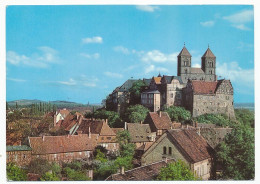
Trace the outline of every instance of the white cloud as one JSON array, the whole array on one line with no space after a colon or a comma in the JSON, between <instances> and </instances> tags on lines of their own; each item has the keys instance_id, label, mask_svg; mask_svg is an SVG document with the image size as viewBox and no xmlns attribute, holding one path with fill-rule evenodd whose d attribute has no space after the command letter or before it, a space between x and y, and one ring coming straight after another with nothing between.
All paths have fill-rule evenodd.
<instances>
[{"instance_id":1,"label":"white cloud","mask_svg":"<svg viewBox=\"0 0 260 184\"><path fill-rule=\"evenodd\" d=\"M26 82L26 80L14 78L11 78L7 77L7 81L8 80L16 82Z\"/></svg>"},{"instance_id":2,"label":"white cloud","mask_svg":"<svg viewBox=\"0 0 260 184\"><path fill-rule=\"evenodd\" d=\"M76 85L76 81L73 79L71 78L67 81L57 81L57 83L65 85L72 86Z\"/></svg>"},{"instance_id":3,"label":"white cloud","mask_svg":"<svg viewBox=\"0 0 260 184\"><path fill-rule=\"evenodd\" d=\"M139 10L149 12L155 12L153 11L158 10L161 9L157 6L145 5L138 5L135 7Z\"/></svg>"},{"instance_id":4,"label":"white cloud","mask_svg":"<svg viewBox=\"0 0 260 184\"><path fill-rule=\"evenodd\" d=\"M81 75L75 78L70 78L69 80L57 81L44 81L44 83L50 83L62 85L69 86L74 86L81 87L79 86L91 87L95 87L97 86L96 83L98 80L97 78L93 77L88 77L84 75Z\"/></svg>"},{"instance_id":5,"label":"white cloud","mask_svg":"<svg viewBox=\"0 0 260 184\"><path fill-rule=\"evenodd\" d=\"M114 78L121 78L124 76L122 74L109 72L108 71L104 73L106 76Z\"/></svg>"},{"instance_id":6,"label":"white cloud","mask_svg":"<svg viewBox=\"0 0 260 184\"><path fill-rule=\"evenodd\" d=\"M33 53L32 55L28 56L24 55L20 55L14 51L7 51L6 59L10 64L17 65L25 65L33 67L43 68L47 68L51 63L55 63L59 62L58 52L55 50L49 47L43 46L44 47L40 47L37 49L41 52Z\"/></svg>"},{"instance_id":7,"label":"white cloud","mask_svg":"<svg viewBox=\"0 0 260 184\"><path fill-rule=\"evenodd\" d=\"M90 38L84 38L82 39L82 43L86 44L93 43L103 43L103 41L102 37L98 36Z\"/></svg>"},{"instance_id":8,"label":"white cloud","mask_svg":"<svg viewBox=\"0 0 260 184\"><path fill-rule=\"evenodd\" d=\"M148 65L150 66L146 67L144 73L145 71L145 75L146 74L153 72L160 72L164 73L165 72L169 72L169 70L165 68L161 67L157 67L154 65Z\"/></svg>"},{"instance_id":9,"label":"white cloud","mask_svg":"<svg viewBox=\"0 0 260 184\"><path fill-rule=\"evenodd\" d=\"M84 53L82 53L79 55L88 59L97 59L101 56L100 55L99 53L90 54Z\"/></svg>"},{"instance_id":10,"label":"white cloud","mask_svg":"<svg viewBox=\"0 0 260 184\"><path fill-rule=\"evenodd\" d=\"M241 30L246 30L247 31L251 29L247 27L243 24L234 24L231 26Z\"/></svg>"},{"instance_id":11,"label":"white cloud","mask_svg":"<svg viewBox=\"0 0 260 184\"><path fill-rule=\"evenodd\" d=\"M237 62L232 62L230 63L217 63L217 75L222 77L223 78L230 79L232 83L233 82L237 83L244 86L244 85L252 87L254 86L254 69L243 69L239 66Z\"/></svg>"},{"instance_id":12,"label":"white cloud","mask_svg":"<svg viewBox=\"0 0 260 184\"><path fill-rule=\"evenodd\" d=\"M130 54L130 51L126 48L122 46L117 46L113 48L114 50L114 51L123 53L124 54Z\"/></svg>"},{"instance_id":13,"label":"white cloud","mask_svg":"<svg viewBox=\"0 0 260 184\"><path fill-rule=\"evenodd\" d=\"M210 27L214 26L215 22L213 21L208 21L204 22L200 22L201 25L205 27Z\"/></svg>"},{"instance_id":14,"label":"white cloud","mask_svg":"<svg viewBox=\"0 0 260 184\"><path fill-rule=\"evenodd\" d=\"M254 45L253 44L245 43L240 41L238 47L237 48L244 51L246 50L247 51L253 51Z\"/></svg>"},{"instance_id":15,"label":"white cloud","mask_svg":"<svg viewBox=\"0 0 260 184\"><path fill-rule=\"evenodd\" d=\"M177 61L177 57L178 53L177 52L175 53L169 54L165 54L158 50L151 50L153 51L149 51L145 53L141 53L141 55L139 52L139 55L142 61L149 62L156 62L161 63L169 61L171 62L175 62Z\"/></svg>"},{"instance_id":16,"label":"white cloud","mask_svg":"<svg viewBox=\"0 0 260 184\"><path fill-rule=\"evenodd\" d=\"M232 23L232 26L238 29L243 30L251 30L246 26L245 25L246 23L251 22L252 22L254 18L254 14L253 10L244 10L238 13L233 14L229 16L224 16L223 19L228 21Z\"/></svg>"}]
</instances>

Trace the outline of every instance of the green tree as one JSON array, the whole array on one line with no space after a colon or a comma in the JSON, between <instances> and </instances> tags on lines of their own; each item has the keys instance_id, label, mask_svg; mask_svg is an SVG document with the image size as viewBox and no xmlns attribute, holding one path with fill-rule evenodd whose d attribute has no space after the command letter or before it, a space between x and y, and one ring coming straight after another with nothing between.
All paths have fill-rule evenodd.
<instances>
[{"instance_id":1,"label":"green tree","mask_svg":"<svg viewBox=\"0 0 260 184\"><path fill-rule=\"evenodd\" d=\"M171 106L167 108L163 111L167 112L170 117L172 121L183 122L188 121L186 120L190 120L191 116L191 115L190 111L189 111L182 107L172 106Z\"/></svg>"},{"instance_id":2,"label":"green tree","mask_svg":"<svg viewBox=\"0 0 260 184\"><path fill-rule=\"evenodd\" d=\"M226 127L227 126L231 126L232 124L232 123L225 114L203 114L205 115L201 115L195 118L195 120L199 122L200 123L210 124L214 124L218 126Z\"/></svg>"},{"instance_id":3,"label":"green tree","mask_svg":"<svg viewBox=\"0 0 260 184\"><path fill-rule=\"evenodd\" d=\"M94 116L95 118L104 119L108 119L108 125L111 127L118 127L122 126L122 120L120 118L119 114L117 112L111 111L107 111L104 109L100 109L94 112Z\"/></svg>"},{"instance_id":4,"label":"green tree","mask_svg":"<svg viewBox=\"0 0 260 184\"><path fill-rule=\"evenodd\" d=\"M157 180L177 180L181 181L186 180L198 180L199 178L195 176L189 168L183 161L179 160L176 162L170 163L165 167L161 168L160 172L157 178Z\"/></svg>"},{"instance_id":5,"label":"green tree","mask_svg":"<svg viewBox=\"0 0 260 184\"><path fill-rule=\"evenodd\" d=\"M109 161L97 164L96 168L94 170L94 180L104 180L109 176L112 174L116 173L117 172L117 168L114 162L114 161L107 160Z\"/></svg>"},{"instance_id":6,"label":"green tree","mask_svg":"<svg viewBox=\"0 0 260 184\"><path fill-rule=\"evenodd\" d=\"M17 166L13 163L8 163L7 166L7 178L8 180L17 181L25 181L27 180L27 176L25 171Z\"/></svg>"},{"instance_id":7,"label":"green tree","mask_svg":"<svg viewBox=\"0 0 260 184\"><path fill-rule=\"evenodd\" d=\"M252 128L256 127L253 125L255 124L254 111L251 111L247 109L235 109L235 112L236 120L243 124L246 124L252 127Z\"/></svg>"},{"instance_id":8,"label":"green tree","mask_svg":"<svg viewBox=\"0 0 260 184\"><path fill-rule=\"evenodd\" d=\"M96 149L96 153L95 160L99 160L101 163L106 162L107 162L107 159L104 153L99 150L101 149Z\"/></svg>"},{"instance_id":9,"label":"green tree","mask_svg":"<svg viewBox=\"0 0 260 184\"><path fill-rule=\"evenodd\" d=\"M73 181L86 181L91 179L85 175L87 174L82 171L79 171L72 169L69 167L65 167L63 170L65 174L68 179L68 180Z\"/></svg>"},{"instance_id":10,"label":"green tree","mask_svg":"<svg viewBox=\"0 0 260 184\"><path fill-rule=\"evenodd\" d=\"M141 123L139 122L144 121L149 111L147 108L142 105L135 105L133 106L129 106L126 111L125 116L126 116L125 119L127 122L136 123Z\"/></svg>"},{"instance_id":11,"label":"green tree","mask_svg":"<svg viewBox=\"0 0 260 184\"><path fill-rule=\"evenodd\" d=\"M144 81L139 79L138 81L134 82L132 86L129 90L130 94L130 99L129 103L132 105L140 104L141 102L141 96L142 90L146 85Z\"/></svg>"},{"instance_id":12,"label":"green tree","mask_svg":"<svg viewBox=\"0 0 260 184\"><path fill-rule=\"evenodd\" d=\"M37 174L42 175L43 175L50 170L51 170L52 167L51 166L47 160L41 158L37 158L33 160L29 163L28 168L28 172Z\"/></svg>"},{"instance_id":13,"label":"green tree","mask_svg":"<svg viewBox=\"0 0 260 184\"><path fill-rule=\"evenodd\" d=\"M60 178L53 172L54 173L48 172L47 172L41 176L40 180L43 181L60 181Z\"/></svg>"},{"instance_id":14,"label":"green tree","mask_svg":"<svg viewBox=\"0 0 260 184\"><path fill-rule=\"evenodd\" d=\"M7 100L6 103L6 110L9 110L9 106Z\"/></svg>"},{"instance_id":15,"label":"green tree","mask_svg":"<svg viewBox=\"0 0 260 184\"><path fill-rule=\"evenodd\" d=\"M131 140L129 132L126 130L122 131L117 133L117 138L116 136L117 141L119 144L119 153L121 157L128 157L133 158L135 151L135 144L129 142L131 141Z\"/></svg>"},{"instance_id":16,"label":"green tree","mask_svg":"<svg viewBox=\"0 0 260 184\"><path fill-rule=\"evenodd\" d=\"M217 152L217 161L222 164L223 171L220 177L223 179L246 180L254 179L255 175L255 170L254 139L254 129L247 125L239 124L235 127L234 127L231 133L226 136L224 141L216 148Z\"/></svg>"}]
</instances>

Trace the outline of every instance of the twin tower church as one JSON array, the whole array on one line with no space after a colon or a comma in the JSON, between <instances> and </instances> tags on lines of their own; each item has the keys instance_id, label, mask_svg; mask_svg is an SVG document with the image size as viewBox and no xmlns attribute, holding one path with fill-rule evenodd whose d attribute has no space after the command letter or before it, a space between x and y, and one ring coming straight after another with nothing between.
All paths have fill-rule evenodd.
<instances>
[{"instance_id":1,"label":"twin tower church","mask_svg":"<svg viewBox=\"0 0 260 184\"><path fill-rule=\"evenodd\" d=\"M216 74L216 57L210 49L209 47L201 58L201 68L197 68L191 67L192 57L185 45L177 57L178 64L177 69L177 76L165 76L167 75L153 77L147 90L144 91L141 95L141 103L152 111L160 111L164 106L168 107L173 105L178 106L182 106L191 112L193 117L196 117L203 114L226 114L229 118L234 118L233 93L233 88L230 80L222 79L218 80Z\"/></svg>"}]
</instances>

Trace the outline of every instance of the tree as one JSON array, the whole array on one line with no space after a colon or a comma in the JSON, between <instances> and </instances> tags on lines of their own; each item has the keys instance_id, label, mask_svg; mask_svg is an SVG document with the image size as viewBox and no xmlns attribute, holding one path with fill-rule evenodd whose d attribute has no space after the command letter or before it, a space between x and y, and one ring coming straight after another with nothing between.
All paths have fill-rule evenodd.
<instances>
[{"instance_id":1,"label":"tree","mask_svg":"<svg viewBox=\"0 0 260 184\"><path fill-rule=\"evenodd\" d=\"M7 166L7 178L8 180L17 181L25 181L27 180L27 176L25 171L17 166L13 163L8 163Z\"/></svg>"},{"instance_id":2,"label":"tree","mask_svg":"<svg viewBox=\"0 0 260 184\"><path fill-rule=\"evenodd\" d=\"M104 119L108 119L108 125L111 127L118 127L122 126L122 120L120 118L119 114L117 112L111 111L107 111L104 109L100 109L94 112L94 116L95 118Z\"/></svg>"},{"instance_id":3,"label":"tree","mask_svg":"<svg viewBox=\"0 0 260 184\"><path fill-rule=\"evenodd\" d=\"M179 161L173 163L169 163L166 167L161 168L160 172L157 178L157 180L192 180L198 180L199 178L195 176L194 175L187 165L182 161L181 160L177 160Z\"/></svg>"},{"instance_id":4,"label":"tree","mask_svg":"<svg viewBox=\"0 0 260 184\"><path fill-rule=\"evenodd\" d=\"M60 178L53 172L47 172L41 176L40 180L43 181L60 181Z\"/></svg>"},{"instance_id":5,"label":"tree","mask_svg":"<svg viewBox=\"0 0 260 184\"><path fill-rule=\"evenodd\" d=\"M144 81L139 79L138 81L134 82L132 86L129 90L130 94L130 99L129 103L132 105L140 104L141 102L141 96L142 90L146 85Z\"/></svg>"},{"instance_id":6,"label":"tree","mask_svg":"<svg viewBox=\"0 0 260 184\"><path fill-rule=\"evenodd\" d=\"M47 160L41 158L37 158L33 160L29 163L28 168L28 172L37 174L42 175L43 175L50 170L51 170L51 166L48 162Z\"/></svg>"},{"instance_id":7,"label":"tree","mask_svg":"<svg viewBox=\"0 0 260 184\"><path fill-rule=\"evenodd\" d=\"M117 141L119 144L119 153L121 157L129 157L133 158L135 151L135 144L131 143L130 142L131 139L130 136L129 132L126 130L122 131L117 133L117 138L116 136Z\"/></svg>"},{"instance_id":8,"label":"tree","mask_svg":"<svg viewBox=\"0 0 260 184\"><path fill-rule=\"evenodd\" d=\"M142 105L135 105L133 106L129 106L126 111L125 116L126 116L125 119L127 122L136 123L141 123L139 122L144 121L149 111L147 108Z\"/></svg>"},{"instance_id":9,"label":"tree","mask_svg":"<svg viewBox=\"0 0 260 184\"><path fill-rule=\"evenodd\" d=\"M98 160L102 163L107 162L107 159L104 153L99 150L101 149L97 149L95 150L96 152L95 160Z\"/></svg>"},{"instance_id":10,"label":"tree","mask_svg":"<svg viewBox=\"0 0 260 184\"><path fill-rule=\"evenodd\" d=\"M6 103L6 110L9 110L9 106L7 100Z\"/></svg>"},{"instance_id":11,"label":"tree","mask_svg":"<svg viewBox=\"0 0 260 184\"><path fill-rule=\"evenodd\" d=\"M202 114L204 115L200 115L194 119L200 123L211 124L215 124L215 125L224 127L232 125L231 124L231 122L226 115L222 114Z\"/></svg>"},{"instance_id":12,"label":"tree","mask_svg":"<svg viewBox=\"0 0 260 184\"><path fill-rule=\"evenodd\" d=\"M188 112L185 108L181 107L173 106L171 106L167 108L163 111L167 112L170 117L172 121L183 122L184 122L190 119L191 118L191 114L189 110Z\"/></svg>"},{"instance_id":13,"label":"tree","mask_svg":"<svg viewBox=\"0 0 260 184\"><path fill-rule=\"evenodd\" d=\"M90 180L90 178L86 176L86 174L85 173L81 171L77 171L73 169L72 169L69 167L65 167L63 170L65 174L69 181L83 181Z\"/></svg>"},{"instance_id":14,"label":"tree","mask_svg":"<svg viewBox=\"0 0 260 184\"><path fill-rule=\"evenodd\" d=\"M222 165L223 171L220 177L223 179L246 180L254 179L255 174L254 157L255 159L254 150L254 129L247 125L239 124L235 127L234 127L231 133L226 136L224 141L216 148L217 152L217 161Z\"/></svg>"},{"instance_id":15,"label":"tree","mask_svg":"<svg viewBox=\"0 0 260 184\"><path fill-rule=\"evenodd\" d=\"M235 109L235 112L236 120L243 124L246 124L253 128L254 128L255 119L254 116L254 111L251 111L247 109Z\"/></svg>"}]
</instances>

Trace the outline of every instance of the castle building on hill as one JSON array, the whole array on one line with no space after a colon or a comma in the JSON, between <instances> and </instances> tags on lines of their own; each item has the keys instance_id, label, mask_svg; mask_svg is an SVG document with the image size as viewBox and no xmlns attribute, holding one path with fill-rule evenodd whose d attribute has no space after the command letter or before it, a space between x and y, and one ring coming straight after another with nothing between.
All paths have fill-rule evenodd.
<instances>
[{"instance_id":1,"label":"castle building on hill","mask_svg":"<svg viewBox=\"0 0 260 184\"><path fill-rule=\"evenodd\" d=\"M191 67L192 57L185 45L177 57L178 61L177 72L177 76L161 76L160 73L157 77L153 77L150 83L149 88L141 94L141 103L152 111L155 112L160 110L164 107L177 106L182 106L191 112L192 116L196 117L203 114L226 114L229 118L234 118L233 93L233 88L230 80L217 80L216 71L216 57L210 49L209 47L201 58L201 68L195 68Z\"/></svg>"},{"instance_id":2,"label":"castle building on hill","mask_svg":"<svg viewBox=\"0 0 260 184\"><path fill-rule=\"evenodd\" d=\"M150 111L155 112L160 111L163 107L177 106L181 106L190 111L193 117L208 113L209 114L215 113L216 114L226 114L229 118L234 118L233 93L233 88L230 80L218 80L216 73L216 57L208 46L207 49L201 58L201 68L192 67L192 57L184 44L184 46L177 57L177 76L167 76L165 75L161 76L160 74L156 77L152 77L152 79L142 79L147 86L141 94L141 104L148 108ZM125 82L122 86L115 89L108 97L106 101L106 106L108 110L113 110L119 112L121 111L125 104L129 104L130 91L129 91L132 86L137 80L132 79Z\"/></svg>"}]
</instances>

